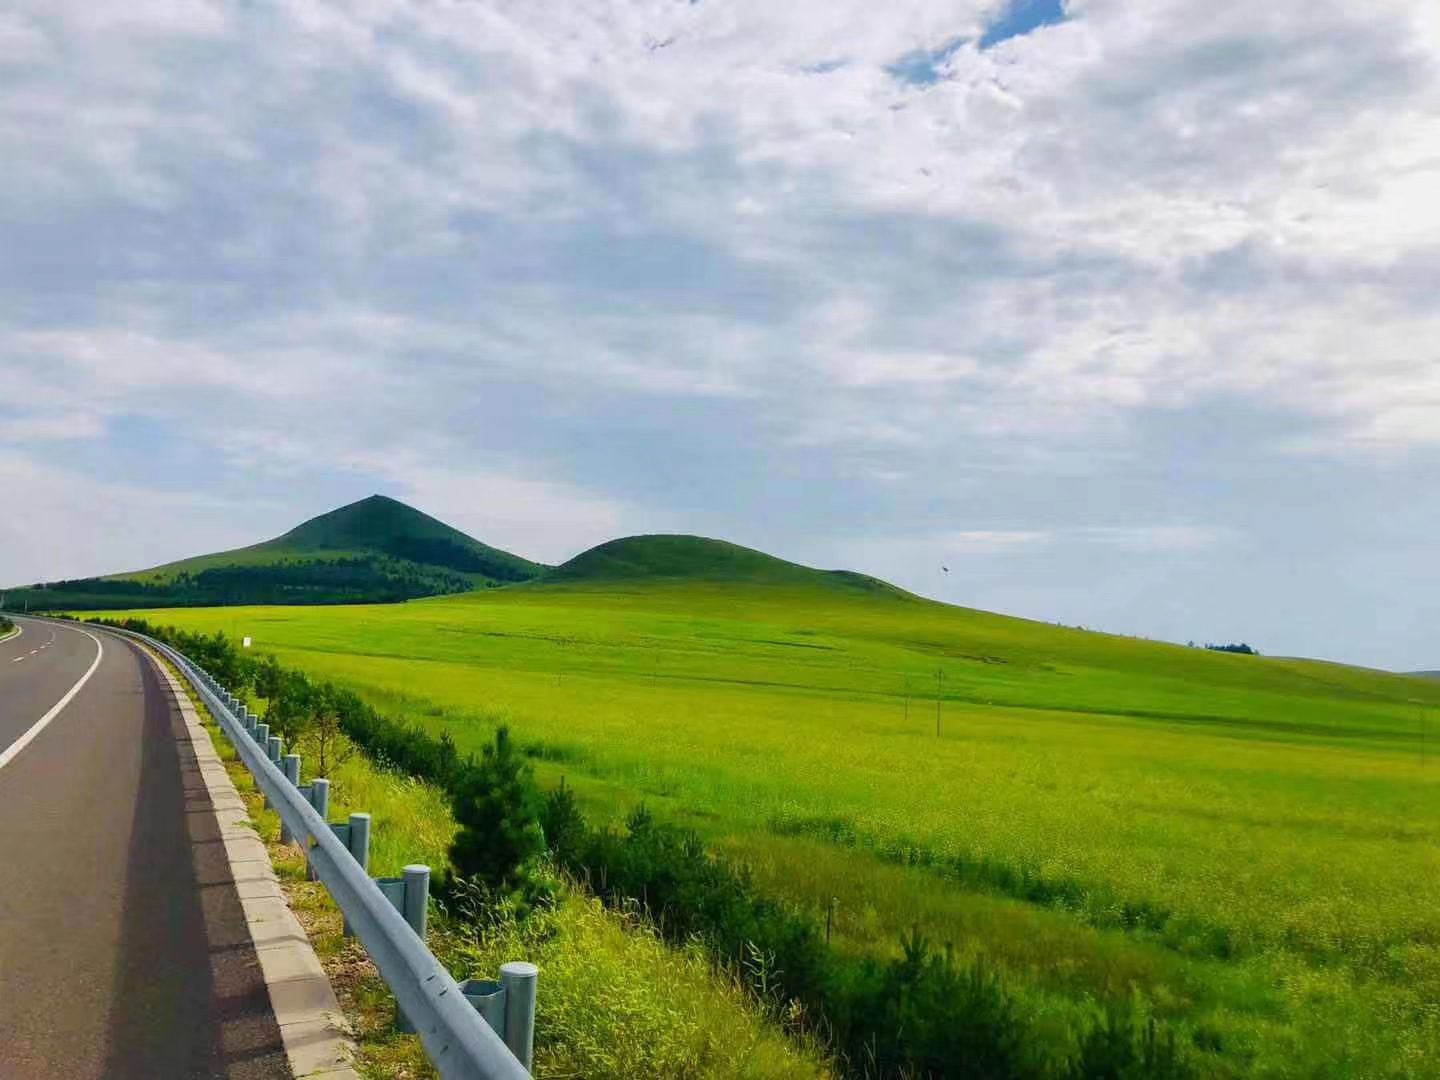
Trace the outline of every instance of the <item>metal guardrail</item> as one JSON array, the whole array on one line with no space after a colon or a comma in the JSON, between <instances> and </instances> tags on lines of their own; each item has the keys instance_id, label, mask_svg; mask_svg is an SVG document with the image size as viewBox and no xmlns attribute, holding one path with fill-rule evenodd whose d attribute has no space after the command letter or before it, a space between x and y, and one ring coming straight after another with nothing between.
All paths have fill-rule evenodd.
<instances>
[{"instance_id":1,"label":"metal guardrail","mask_svg":"<svg viewBox=\"0 0 1440 1080\"><path fill-rule=\"evenodd\" d=\"M466 983L476 999L474 1003L430 952L416 932L320 814L271 757L271 747L262 747L231 708L232 697L220 684L181 653L144 635L107 626L105 630L137 640L165 656L190 683L222 728L289 833L306 848L312 872L322 881L396 998L400 1012L419 1035L431 1061L446 1080L529 1080L530 1073L493 1028L493 1003L482 1000L482 984ZM523 964L532 991L527 1002L522 994L511 994L504 1004L505 1019L523 1023L525 1011L533 1025L533 968ZM521 1051L528 1060L528 1044Z\"/></svg>"}]
</instances>

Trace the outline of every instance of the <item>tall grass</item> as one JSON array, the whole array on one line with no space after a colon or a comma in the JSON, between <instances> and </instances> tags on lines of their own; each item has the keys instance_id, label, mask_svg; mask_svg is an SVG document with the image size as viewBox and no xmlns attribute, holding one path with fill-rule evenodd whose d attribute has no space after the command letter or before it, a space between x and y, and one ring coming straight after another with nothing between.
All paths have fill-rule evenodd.
<instances>
[{"instance_id":1,"label":"tall grass","mask_svg":"<svg viewBox=\"0 0 1440 1080\"><path fill-rule=\"evenodd\" d=\"M537 1033L542 1059L536 1075L614 1080L648 1077L682 1080L796 1080L829 1075L818 1052L795 1044L757 1014L757 1004L736 981L719 972L700 947L669 948L645 919L608 910L598 901L567 889L556 905L518 921L502 906L480 924L449 922L434 947L460 969L494 973L503 962L522 956L541 967L542 991L537 998Z\"/></svg>"}]
</instances>

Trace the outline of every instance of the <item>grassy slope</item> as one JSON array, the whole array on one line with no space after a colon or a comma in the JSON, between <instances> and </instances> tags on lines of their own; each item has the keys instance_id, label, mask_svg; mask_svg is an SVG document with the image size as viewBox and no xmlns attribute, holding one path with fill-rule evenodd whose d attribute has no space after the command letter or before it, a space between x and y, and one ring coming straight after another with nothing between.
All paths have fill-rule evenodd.
<instances>
[{"instance_id":1,"label":"grassy slope","mask_svg":"<svg viewBox=\"0 0 1440 1080\"><path fill-rule=\"evenodd\" d=\"M1216 1075L1439 1076L1440 913L1428 899L1440 884L1440 810L1434 798L1438 765L1420 763L1421 701L1440 707L1440 684L1327 664L1226 655L1073 631L910 599L891 599L805 584L630 580L542 584L383 608L185 611L146 616L202 629L238 628L288 661L355 685L380 706L454 733L463 749L477 747L503 719L526 741L546 744L541 776L567 775L597 813L608 818L642 798L754 863L759 881L816 911L838 896L837 935L845 947L885 951L910 924L999 962L1038 1016L1059 1028L1089 1001L1140 995L1213 1053ZM1169 912L1161 929L1121 929L1126 912ZM1021 873L1059 888L1066 911L1027 892ZM908 863L959 859L948 873Z\"/></svg>"},{"instance_id":2,"label":"grassy slope","mask_svg":"<svg viewBox=\"0 0 1440 1080\"><path fill-rule=\"evenodd\" d=\"M347 557L381 554L425 564L452 566L457 561L443 561L446 550L479 560L491 569L475 573L487 578L514 581L542 575L548 568L481 543L440 521L384 496L374 496L312 519L277 538L244 548L186 559L145 570L111 576L111 580L173 581L181 572L196 574L208 569L229 566L265 566L288 560ZM441 560L414 557L428 549L418 545L429 545Z\"/></svg>"}]
</instances>

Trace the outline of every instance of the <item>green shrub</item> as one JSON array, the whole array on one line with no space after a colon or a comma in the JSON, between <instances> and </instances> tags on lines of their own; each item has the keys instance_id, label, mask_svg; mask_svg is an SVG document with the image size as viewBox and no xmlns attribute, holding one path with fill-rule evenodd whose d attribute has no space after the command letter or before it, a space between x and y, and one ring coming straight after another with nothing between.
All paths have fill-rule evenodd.
<instances>
[{"instance_id":1,"label":"green shrub","mask_svg":"<svg viewBox=\"0 0 1440 1080\"><path fill-rule=\"evenodd\" d=\"M1173 1032L1161 1029L1153 1017L1141 1024L1132 1011L1110 1010L1101 1021L1086 1034L1068 1072L1069 1080L1183 1080L1192 1073L1179 1054Z\"/></svg>"},{"instance_id":2,"label":"green shrub","mask_svg":"<svg viewBox=\"0 0 1440 1080\"><path fill-rule=\"evenodd\" d=\"M481 760L464 771L452 794L452 807L459 829L449 855L457 876L476 879L493 889L504 890L525 882L530 866L544 851L545 840L540 821L544 803L533 779L533 770L516 749L505 726L497 731L494 745L485 747Z\"/></svg>"}]
</instances>

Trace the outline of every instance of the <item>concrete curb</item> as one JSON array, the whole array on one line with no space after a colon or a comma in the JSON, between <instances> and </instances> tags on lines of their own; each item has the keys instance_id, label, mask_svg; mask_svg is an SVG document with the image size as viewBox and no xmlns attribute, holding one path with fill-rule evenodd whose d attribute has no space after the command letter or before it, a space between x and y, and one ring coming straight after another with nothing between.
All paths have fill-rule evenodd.
<instances>
[{"instance_id":1,"label":"concrete curb","mask_svg":"<svg viewBox=\"0 0 1440 1080\"><path fill-rule=\"evenodd\" d=\"M299 1080L312 1077L328 1080L360 1080L351 1066L354 1048L347 1036L345 1021L331 986L302 927L288 906L264 843L249 823L247 810L190 699L167 665L150 656L180 706L196 767L208 791L237 890L293 1074Z\"/></svg>"}]
</instances>

